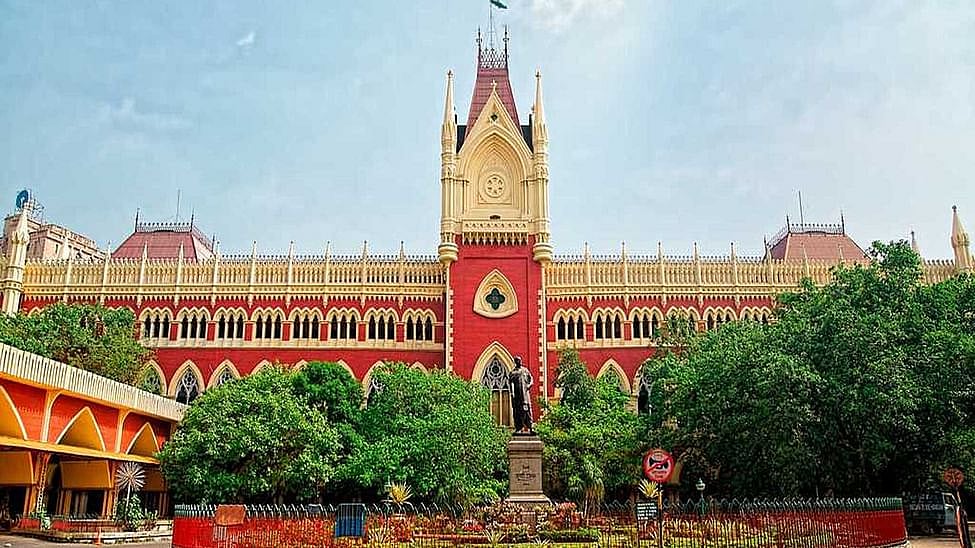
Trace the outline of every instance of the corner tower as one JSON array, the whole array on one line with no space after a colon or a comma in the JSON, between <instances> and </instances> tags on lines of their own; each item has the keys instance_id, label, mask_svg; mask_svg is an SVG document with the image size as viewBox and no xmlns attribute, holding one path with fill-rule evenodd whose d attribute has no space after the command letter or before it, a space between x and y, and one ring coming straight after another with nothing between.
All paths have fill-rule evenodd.
<instances>
[{"instance_id":1,"label":"corner tower","mask_svg":"<svg viewBox=\"0 0 975 548\"><path fill-rule=\"evenodd\" d=\"M548 211L548 139L542 102L541 75L536 73L535 99L527 124L521 124L509 77L508 35L506 31L499 47L490 38L486 43L478 33L476 77L466 123L459 125L454 106L453 74L448 71L441 139L441 170L442 210L438 256L445 267L448 290L445 347L447 367L462 377L482 382L495 393L492 408L501 423L510 424L506 392L507 374L519 355L537 380L532 390L537 394L546 381L543 326L544 300L541 272L552 256Z\"/></svg>"}]
</instances>

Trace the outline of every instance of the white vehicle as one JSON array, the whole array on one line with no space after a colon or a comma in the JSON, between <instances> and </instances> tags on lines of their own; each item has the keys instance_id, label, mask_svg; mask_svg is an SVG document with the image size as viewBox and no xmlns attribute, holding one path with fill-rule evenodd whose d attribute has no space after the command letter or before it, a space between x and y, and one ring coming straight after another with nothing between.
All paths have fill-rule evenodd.
<instances>
[{"instance_id":1,"label":"white vehicle","mask_svg":"<svg viewBox=\"0 0 975 548\"><path fill-rule=\"evenodd\" d=\"M909 530L914 531L937 534L946 529L950 530L956 528L956 521L957 501L953 493L947 492L928 492L911 495L905 495L904 500L905 521Z\"/></svg>"}]
</instances>

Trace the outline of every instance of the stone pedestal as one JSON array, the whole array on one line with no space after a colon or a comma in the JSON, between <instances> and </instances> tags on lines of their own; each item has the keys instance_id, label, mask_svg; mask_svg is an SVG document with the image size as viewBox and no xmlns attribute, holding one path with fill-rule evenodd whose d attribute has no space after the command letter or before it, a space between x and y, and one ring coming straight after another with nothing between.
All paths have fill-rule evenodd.
<instances>
[{"instance_id":1,"label":"stone pedestal","mask_svg":"<svg viewBox=\"0 0 975 548\"><path fill-rule=\"evenodd\" d=\"M509 471L509 496L505 502L528 505L547 504L552 504L542 491L542 453L543 445L537 435L515 434L508 445Z\"/></svg>"}]
</instances>

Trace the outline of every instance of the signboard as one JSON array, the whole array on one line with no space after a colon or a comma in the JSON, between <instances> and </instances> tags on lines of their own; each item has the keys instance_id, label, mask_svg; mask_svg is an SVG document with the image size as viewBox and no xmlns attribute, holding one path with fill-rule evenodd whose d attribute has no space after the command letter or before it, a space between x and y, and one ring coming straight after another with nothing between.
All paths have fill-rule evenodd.
<instances>
[{"instance_id":1,"label":"signboard","mask_svg":"<svg viewBox=\"0 0 975 548\"><path fill-rule=\"evenodd\" d=\"M645 476L650 480L662 484L667 482L673 474L675 466L673 457L666 451L662 449L655 449L650 451L645 455L643 463L643 469Z\"/></svg>"},{"instance_id":2,"label":"signboard","mask_svg":"<svg viewBox=\"0 0 975 548\"><path fill-rule=\"evenodd\" d=\"M957 490L964 481L964 473L956 468L948 468L943 475L943 481L948 485Z\"/></svg>"},{"instance_id":3,"label":"signboard","mask_svg":"<svg viewBox=\"0 0 975 548\"><path fill-rule=\"evenodd\" d=\"M656 520L659 514L659 508L656 501L652 501L648 502L638 502L636 505L636 517L637 521L649 521Z\"/></svg>"}]
</instances>

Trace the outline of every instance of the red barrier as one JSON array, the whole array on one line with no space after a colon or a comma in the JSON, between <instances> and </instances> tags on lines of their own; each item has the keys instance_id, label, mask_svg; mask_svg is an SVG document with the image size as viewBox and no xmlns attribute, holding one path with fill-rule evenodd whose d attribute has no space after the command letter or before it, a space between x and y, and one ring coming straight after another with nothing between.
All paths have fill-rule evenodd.
<instances>
[{"instance_id":1,"label":"red barrier","mask_svg":"<svg viewBox=\"0 0 975 548\"><path fill-rule=\"evenodd\" d=\"M860 509L847 505L808 504L801 508L788 504L737 504L687 505L666 508L663 519L664 546L720 546L745 545L756 548L888 548L904 545L907 540L903 511L893 509ZM432 546L441 547L487 543L492 530L506 533L505 543L526 540L536 531L517 524L485 523L470 516L459 518L444 516L395 515L387 517L377 514L370 515L366 522L366 539L334 539L334 515L303 515L285 507L276 518L274 507L256 508L238 525L217 526L211 507L203 510L177 512L174 522L172 547L177 548L331 548L361 545L367 540L376 545L395 545L402 543L417 547ZM631 546L638 536L644 543L657 533L656 525L638 528L617 520L600 525L588 524L600 531L602 547ZM576 523L570 530L582 531Z\"/></svg>"}]
</instances>

